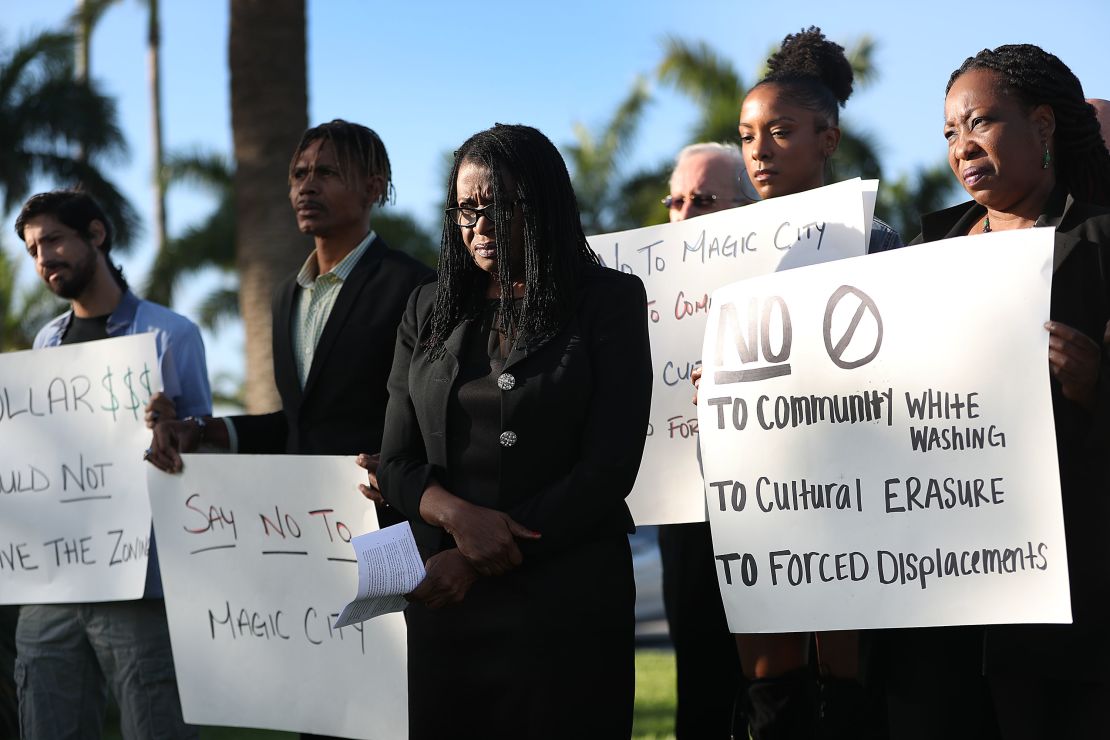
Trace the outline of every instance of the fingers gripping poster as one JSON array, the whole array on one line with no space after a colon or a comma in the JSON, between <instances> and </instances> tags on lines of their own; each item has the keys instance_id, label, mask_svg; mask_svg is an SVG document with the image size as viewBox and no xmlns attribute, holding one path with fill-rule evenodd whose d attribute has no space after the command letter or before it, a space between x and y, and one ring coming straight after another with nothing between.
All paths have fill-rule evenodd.
<instances>
[{"instance_id":1,"label":"fingers gripping poster","mask_svg":"<svg viewBox=\"0 0 1110 740\"><path fill-rule=\"evenodd\" d=\"M648 437L636 484L627 501L637 525L706 521L697 457L698 422L689 375L700 362L702 337L713 290L738 280L799 266L864 254L870 220L865 214L865 202L874 200L875 183L854 179L795 195L769 200L676 223L590 237L588 242L606 266L639 276L646 285L654 383Z\"/></svg>"},{"instance_id":2,"label":"fingers gripping poster","mask_svg":"<svg viewBox=\"0 0 1110 740\"><path fill-rule=\"evenodd\" d=\"M1070 621L1068 576L1047 357L1053 232L1037 229L950 240L743 281L715 292L703 346L704 372L698 399L705 488L719 580L731 631L741 633L988 623Z\"/></svg>"},{"instance_id":3,"label":"fingers gripping poster","mask_svg":"<svg viewBox=\"0 0 1110 740\"><path fill-rule=\"evenodd\" d=\"M183 473L170 476L149 466L148 477L173 651L184 716L189 723L263 728L375 740L407 737L406 630L403 616L397 612L342 628L334 626L341 609L358 590L358 569L350 538L378 528L374 506L356 488L367 476L350 457L315 456L185 455Z\"/></svg>"},{"instance_id":4,"label":"fingers gripping poster","mask_svg":"<svg viewBox=\"0 0 1110 740\"><path fill-rule=\"evenodd\" d=\"M144 422L144 407L161 383L153 333L37 350L7 353L0 356L0 545L0 604L68 603L135 599L143 596L150 542L150 513L146 494L143 452L152 437Z\"/></svg>"}]
</instances>

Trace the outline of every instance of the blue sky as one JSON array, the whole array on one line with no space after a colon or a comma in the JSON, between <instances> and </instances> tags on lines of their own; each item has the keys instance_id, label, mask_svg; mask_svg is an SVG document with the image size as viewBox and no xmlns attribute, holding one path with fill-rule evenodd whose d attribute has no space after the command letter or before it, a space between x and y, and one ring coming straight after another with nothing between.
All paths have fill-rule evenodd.
<instances>
[{"instance_id":1,"label":"blue sky","mask_svg":"<svg viewBox=\"0 0 1110 740\"><path fill-rule=\"evenodd\" d=\"M888 178L941 161L945 150L941 129L944 86L951 71L981 48L1016 42L1036 43L1060 56L1082 80L1087 96L1110 97L1110 68L1106 54L1110 32L1110 4L1105 0L1046 3L1025 1L968 3L878 2L769 3L663 0L451 3L434 0L386 3L368 0L308 0L309 121L313 123L340 117L364 123L381 134L392 158L398 207L427 224L437 224L444 193L442 158L472 133L500 121L536 125L559 145L571 142L576 121L594 128L606 121L639 74L652 78L666 35L707 42L732 62L750 85L768 50L786 34L812 24L846 46L865 33L877 39L878 80L849 99L842 122L866 133L880 151ZM228 0L162 0L164 137L168 151L196 148L231 153L227 60ZM125 0L107 12L93 39L91 72L119 102L121 121L131 148L131 158L109 172L145 216L150 210L149 103L146 90L145 3ZM653 83L654 101L630 150L628 169L659 162L685 145L696 111L688 100ZM34 31L57 27L76 5L75 0L1 0L0 42L7 46ZM171 234L203 216L213 204L202 195L182 189L171 193L168 209ZM239 372L240 333L228 329L209 345L211 373ZM150 241L144 238L124 264L133 283L141 284L151 257ZM199 291L186 291L179 310L190 314ZM0 243L15 250L10 213ZM1048 11L1067 8L1068 19Z\"/></svg>"}]
</instances>

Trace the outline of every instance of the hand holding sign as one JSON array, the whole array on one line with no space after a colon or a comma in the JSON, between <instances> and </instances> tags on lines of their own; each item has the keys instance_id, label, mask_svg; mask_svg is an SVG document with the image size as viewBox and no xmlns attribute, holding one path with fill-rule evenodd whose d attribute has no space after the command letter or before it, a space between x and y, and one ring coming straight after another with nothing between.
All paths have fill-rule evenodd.
<instances>
[{"instance_id":1,"label":"hand holding sign","mask_svg":"<svg viewBox=\"0 0 1110 740\"><path fill-rule=\"evenodd\" d=\"M732 632L783 632L1021 621L1056 622L1069 620L1068 579L1055 448L1043 442L1054 421L1043 363L1049 338L1041 327L1048 310L1052 231L1011 231L969 243L957 240L757 278L715 292L707 328L699 407L705 486L722 594ZM928 286L944 281L947 300L936 301ZM1000 333L992 320L1006 315L1008 330ZM971 304L993 306L993 312L965 310Z\"/></svg>"}]
</instances>

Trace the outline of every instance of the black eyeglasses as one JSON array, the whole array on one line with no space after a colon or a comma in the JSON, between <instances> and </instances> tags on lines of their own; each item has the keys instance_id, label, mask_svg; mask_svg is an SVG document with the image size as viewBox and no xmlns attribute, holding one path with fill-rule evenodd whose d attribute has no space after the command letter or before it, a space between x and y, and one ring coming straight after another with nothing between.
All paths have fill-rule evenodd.
<instances>
[{"instance_id":1,"label":"black eyeglasses","mask_svg":"<svg viewBox=\"0 0 1110 740\"><path fill-rule=\"evenodd\" d=\"M693 207L698 208L704 208L713 204L719 198L714 194L701 194L695 193L688 196ZM686 204L687 196L672 196L668 195L661 200L662 204L669 209L680 210ZM742 198L734 198L729 202L736 203L742 203L747 202Z\"/></svg>"},{"instance_id":2,"label":"black eyeglasses","mask_svg":"<svg viewBox=\"0 0 1110 740\"><path fill-rule=\"evenodd\" d=\"M446 216L454 223L460 227L471 228L477 225L478 219L484 215L488 218L493 218L497 211L490 211L487 215L487 210L495 208L495 204L490 203L484 206L472 207L468 206L458 207L452 207L445 209ZM511 211L519 201L518 199L503 205Z\"/></svg>"}]
</instances>

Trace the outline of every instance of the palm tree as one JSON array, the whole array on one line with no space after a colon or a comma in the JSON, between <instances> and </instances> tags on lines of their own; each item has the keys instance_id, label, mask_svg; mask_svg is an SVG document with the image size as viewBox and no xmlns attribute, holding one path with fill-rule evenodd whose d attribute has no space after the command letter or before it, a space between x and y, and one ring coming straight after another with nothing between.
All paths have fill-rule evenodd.
<instances>
[{"instance_id":1,"label":"palm tree","mask_svg":"<svg viewBox=\"0 0 1110 740\"><path fill-rule=\"evenodd\" d=\"M147 54L148 80L151 102L152 165L152 183L154 198L152 217L154 227L155 255L160 254L165 247L166 241L165 191L161 103L160 26L159 0L139 0L147 6L148 15L147 34ZM95 28L109 7L118 4L120 0L79 0L78 6L70 18L70 24L74 30L77 42L76 59L76 77L81 83L89 80L91 39Z\"/></svg>"},{"instance_id":2,"label":"palm tree","mask_svg":"<svg viewBox=\"0 0 1110 740\"><path fill-rule=\"evenodd\" d=\"M4 211L14 209L27 197L36 178L47 177L58 185L81 186L98 199L116 228L116 244L125 247L133 241L139 220L133 208L115 186L101 174L95 163L100 159L120 159L126 155L126 143L118 124L114 100L102 93L92 81L80 82L74 79L72 53L74 38L71 34L49 32L37 35L11 49L0 49L0 151L0 189ZM85 159L79 156L83 144Z\"/></svg>"},{"instance_id":3,"label":"palm tree","mask_svg":"<svg viewBox=\"0 0 1110 740\"><path fill-rule=\"evenodd\" d=\"M738 142L737 122L740 105L748 90L740 75L727 59L723 58L706 43L692 43L671 37L664 42L665 53L657 71L660 81L670 84L693 100L702 112L690 135L690 141ZM840 146L832 162L838 179L858 176L876 179L880 174L879 156L868 142L869 137L854 133L855 126L843 125ZM873 61L876 43L865 34L846 53L854 71L857 85L863 87L877 77ZM766 76L765 62L758 78ZM770 50L768 57L776 51L777 47Z\"/></svg>"},{"instance_id":4,"label":"palm tree","mask_svg":"<svg viewBox=\"0 0 1110 740\"><path fill-rule=\"evenodd\" d=\"M167 305L173 305L177 285L185 278L202 269L212 267L230 273L236 265L235 240L236 228L233 168L224 156L212 153L192 152L172 156L167 159L163 174L168 188L181 184L191 184L207 191L217 199L216 209L200 223L189 227L179 236L168 240L163 250L157 253L149 274L145 294L150 300ZM238 316L237 291L218 290L203 299L198 318L201 325L212 330L224 319Z\"/></svg>"},{"instance_id":5,"label":"palm tree","mask_svg":"<svg viewBox=\"0 0 1110 740\"><path fill-rule=\"evenodd\" d=\"M876 211L879 216L901 234L904 240L908 241L920 233L920 216L948 206L953 194L958 188L958 182L953 176L947 162L941 162L933 166L918 169L912 176L903 176L884 185L879 192L879 200Z\"/></svg>"},{"instance_id":6,"label":"palm tree","mask_svg":"<svg viewBox=\"0 0 1110 740\"><path fill-rule=\"evenodd\" d=\"M17 284L18 258L12 258L5 249L0 248L0 352L12 351L30 348L35 334L49 319L65 310L66 304L47 289L40 280L31 287L20 290Z\"/></svg>"},{"instance_id":7,"label":"palm tree","mask_svg":"<svg viewBox=\"0 0 1110 740\"><path fill-rule=\"evenodd\" d=\"M280 408L280 400L273 382L273 361L271 349L271 292L279 279L297 269L307 254L305 238L298 233L288 201L287 182L288 160L307 124L306 29L304 0L231 0L229 51L232 121L235 163L236 262L240 280L239 304L246 337L245 403L249 414Z\"/></svg>"},{"instance_id":8,"label":"palm tree","mask_svg":"<svg viewBox=\"0 0 1110 740\"><path fill-rule=\"evenodd\" d=\"M574 186L582 219L583 227L587 234L599 234L626 227L621 221L621 189L618 180L621 162L631 145L644 112L651 99L646 80L638 78L629 94L619 105L612 118L596 135L580 122L574 126L576 142L563 147L574 174Z\"/></svg>"},{"instance_id":9,"label":"palm tree","mask_svg":"<svg viewBox=\"0 0 1110 740\"><path fill-rule=\"evenodd\" d=\"M166 183L164 170L163 141L161 102L160 21L159 0L144 0L148 10L147 39L147 56L148 82L151 105L152 177L152 187L154 198L154 207L152 213L155 243L155 255L159 254L166 248L167 240L166 213Z\"/></svg>"},{"instance_id":10,"label":"palm tree","mask_svg":"<svg viewBox=\"0 0 1110 740\"><path fill-rule=\"evenodd\" d=\"M701 115L690 134L690 141L736 141L736 123L739 106L747 91L740 76L729 62L704 43L692 44L673 37L665 41L664 58L657 71L660 80L671 85L691 98L701 109ZM944 165L919 170L911 177L904 176L895 181L883 184L876 214L898 230L907 239L919 232L918 215L944 206L954 187L954 181ZM881 176L881 162L877 151L871 143L875 138L857 125L849 121L842 124L842 138L837 152L832 159L833 180L855 177L877 178ZM858 87L866 87L878 78L878 70L874 62L877 44L870 36L864 35L855 41L846 51ZM640 173L626 184L626 202L643 212L643 204L649 200L648 193L658 189L657 182L666 177L666 167L660 166ZM766 65L760 70L759 79L766 75ZM776 46L768 52L767 57L776 51Z\"/></svg>"},{"instance_id":11,"label":"palm tree","mask_svg":"<svg viewBox=\"0 0 1110 740\"><path fill-rule=\"evenodd\" d=\"M661 83L668 84L691 99L699 109L700 115L689 135L689 142L719 141L738 143L737 121L740 103L748 91L739 73L730 62L704 42L692 43L673 37L664 39L664 56L657 69L656 73Z\"/></svg>"}]
</instances>

